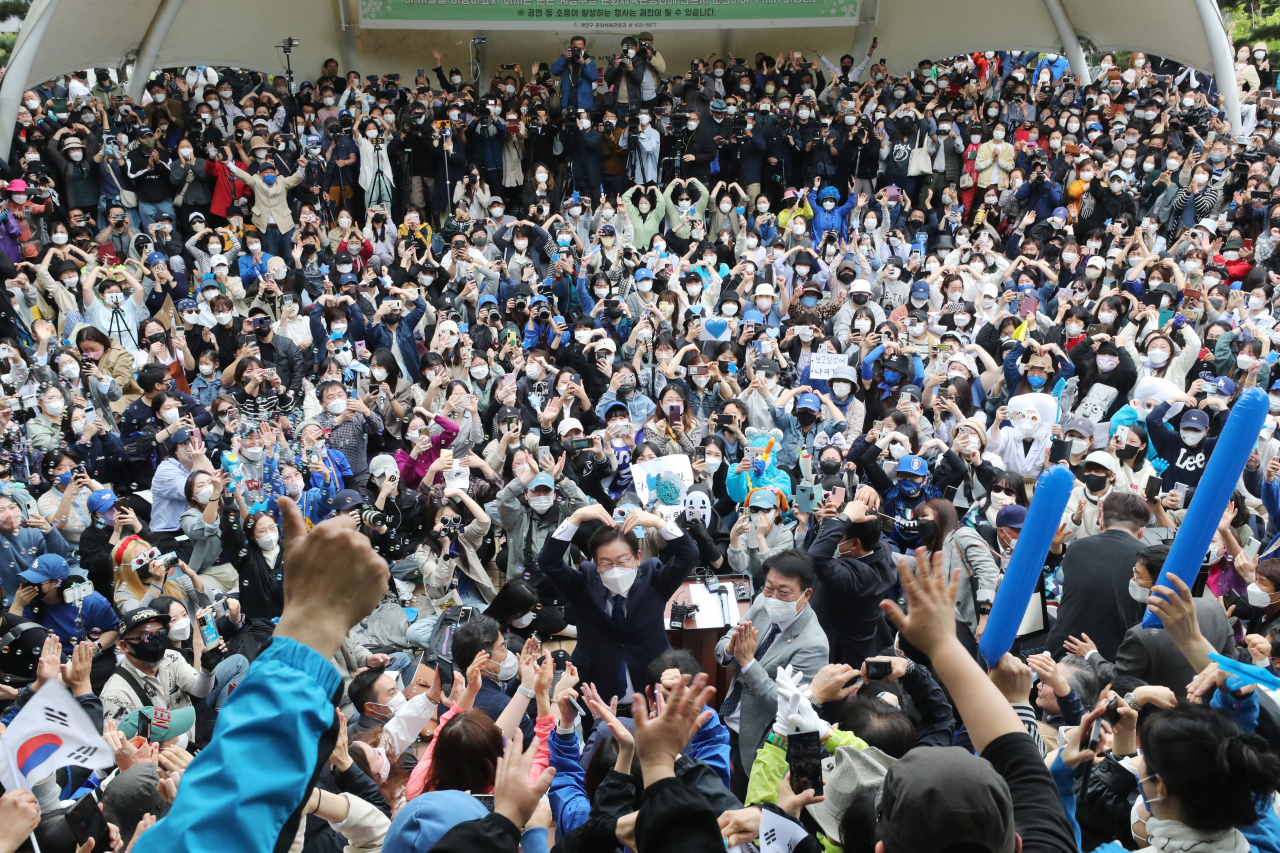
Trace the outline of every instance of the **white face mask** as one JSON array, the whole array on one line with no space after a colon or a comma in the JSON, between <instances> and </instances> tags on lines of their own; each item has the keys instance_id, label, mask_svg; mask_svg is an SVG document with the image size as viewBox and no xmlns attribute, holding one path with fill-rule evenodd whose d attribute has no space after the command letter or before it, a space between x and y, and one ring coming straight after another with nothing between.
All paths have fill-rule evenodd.
<instances>
[{"instance_id":1,"label":"white face mask","mask_svg":"<svg viewBox=\"0 0 1280 853\"><path fill-rule=\"evenodd\" d=\"M532 624L535 618L535 614L531 612L519 618L512 621L511 626L520 629L525 628Z\"/></svg>"},{"instance_id":2,"label":"white face mask","mask_svg":"<svg viewBox=\"0 0 1280 853\"><path fill-rule=\"evenodd\" d=\"M1147 359L1155 366L1159 367L1167 363L1170 357L1170 352L1163 350L1150 350L1147 354Z\"/></svg>"},{"instance_id":3,"label":"white face mask","mask_svg":"<svg viewBox=\"0 0 1280 853\"><path fill-rule=\"evenodd\" d=\"M202 363L199 368L201 374L207 377L213 375L214 371L214 367L212 364Z\"/></svg>"},{"instance_id":4,"label":"white face mask","mask_svg":"<svg viewBox=\"0 0 1280 853\"><path fill-rule=\"evenodd\" d=\"M1150 590L1139 585L1137 578L1131 577L1128 583L1128 591L1130 596L1134 601L1145 604L1148 600L1150 595Z\"/></svg>"},{"instance_id":5,"label":"white face mask","mask_svg":"<svg viewBox=\"0 0 1280 853\"><path fill-rule=\"evenodd\" d=\"M171 639L181 642L191 638L191 622L188 616L180 619L172 621L169 626L168 634Z\"/></svg>"},{"instance_id":6,"label":"white face mask","mask_svg":"<svg viewBox=\"0 0 1280 853\"><path fill-rule=\"evenodd\" d=\"M46 413L53 417L59 417L63 412L65 408L65 402L59 399L44 403L44 406Z\"/></svg>"},{"instance_id":7,"label":"white face mask","mask_svg":"<svg viewBox=\"0 0 1280 853\"><path fill-rule=\"evenodd\" d=\"M227 312L221 312L214 315L215 322L219 325L225 325L231 322L232 314Z\"/></svg>"},{"instance_id":8,"label":"white face mask","mask_svg":"<svg viewBox=\"0 0 1280 853\"><path fill-rule=\"evenodd\" d=\"M245 457L252 461L256 462L262 459L264 454L264 448L260 446L256 446L254 447L245 447L241 449L245 456Z\"/></svg>"},{"instance_id":9,"label":"white face mask","mask_svg":"<svg viewBox=\"0 0 1280 853\"><path fill-rule=\"evenodd\" d=\"M1271 595L1262 590L1256 583L1248 584L1247 591L1247 598L1248 602L1252 607L1259 608L1267 608L1271 603Z\"/></svg>"},{"instance_id":10,"label":"white face mask","mask_svg":"<svg viewBox=\"0 0 1280 853\"><path fill-rule=\"evenodd\" d=\"M340 397L328 403L325 408L327 412L336 417L344 413L347 409L347 397Z\"/></svg>"},{"instance_id":11,"label":"white face mask","mask_svg":"<svg viewBox=\"0 0 1280 853\"><path fill-rule=\"evenodd\" d=\"M500 665L496 676L499 681L508 681L516 677L519 671L519 657L508 648L506 656Z\"/></svg>"},{"instance_id":12,"label":"white face mask","mask_svg":"<svg viewBox=\"0 0 1280 853\"><path fill-rule=\"evenodd\" d=\"M529 498L528 501L530 506L535 512L544 513L552 507L555 501L554 493L549 495L536 495Z\"/></svg>"},{"instance_id":13,"label":"white face mask","mask_svg":"<svg viewBox=\"0 0 1280 853\"><path fill-rule=\"evenodd\" d=\"M871 320L864 318L856 319L853 324L855 331L861 334L865 334L869 332L872 324Z\"/></svg>"},{"instance_id":14,"label":"white face mask","mask_svg":"<svg viewBox=\"0 0 1280 853\"><path fill-rule=\"evenodd\" d=\"M795 618L798 612L799 601L784 601L774 598L764 597L764 603L772 624L782 624Z\"/></svg>"},{"instance_id":15,"label":"white face mask","mask_svg":"<svg viewBox=\"0 0 1280 853\"><path fill-rule=\"evenodd\" d=\"M215 488L210 483L196 492L195 497L198 502L202 504L207 504L212 497Z\"/></svg>"},{"instance_id":16,"label":"white face mask","mask_svg":"<svg viewBox=\"0 0 1280 853\"><path fill-rule=\"evenodd\" d=\"M278 542L279 536L278 532L273 532L263 536L255 537L255 541L260 549L265 552L269 552L275 550Z\"/></svg>"},{"instance_id":17,"label":"white face mask","mask_svg":"<svg viewBox=\"0 0 1280 853\"><path fill-rule=\"evenodd\" d=\"M616 567L600 574L603 585L614 595L625 595L634 583L638 571L634 568Z\"/></svg>"}]
</instances>

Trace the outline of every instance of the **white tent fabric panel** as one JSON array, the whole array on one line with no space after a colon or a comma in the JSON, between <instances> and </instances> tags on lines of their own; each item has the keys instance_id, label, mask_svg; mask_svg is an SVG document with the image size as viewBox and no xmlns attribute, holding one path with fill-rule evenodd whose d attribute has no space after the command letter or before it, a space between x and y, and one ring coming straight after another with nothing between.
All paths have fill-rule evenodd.
<instances>
[{"instance_id":1,"label":"white tent fabric panel","mask_svg":"<svg viewBox=\"0 0 1280 853\"><path fill-rule=\"evenodd\" d=\"M283 72L284 56L274 47L289 35L302 40L292 55L293 68L313 71L328 57L340 55L341 43L336 3L320 0L270 4L188 2L184 4L160 50L156 67L204 64ZM60 0L28 74L27 86L77 69L119 66L122 57L135 55L159 7L159 0ZM49 0L35 0L24 24L21 39Z\"/></svg>"}]
</instances>

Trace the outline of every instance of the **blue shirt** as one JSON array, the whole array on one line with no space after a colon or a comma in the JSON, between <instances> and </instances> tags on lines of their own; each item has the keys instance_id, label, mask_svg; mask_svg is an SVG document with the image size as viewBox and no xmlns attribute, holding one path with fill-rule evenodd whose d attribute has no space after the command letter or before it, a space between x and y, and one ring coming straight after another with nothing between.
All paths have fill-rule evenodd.
<instances>
[{"instance_id":1,"label":"blue shirt","mask_svg":"<svg viewBox=\"0 0 1280 853\"><path fill-rule=\"evenodd\" d=\"M111 604L101 594L93 592L81 602L82 608L61 602L53 604L42 603L43 615L38 621L42 626L56 634L62 642L64 652L70 654L78 642L95 640L101 635L118 629L120 620ZM31 605L24 609L24 617L35 620L34 610Z\"/></svg>"},{"instance_id":2,"label":"blue shirt","mask_svg":"<svg viewBox=\"0 0 1280 853\"><path fill-rule=\"evenodd\" d=\"M184 490L185 484L190 474L176 458L170 458L160 462L152 481L152 504L151 529L155 532L177 532L181 530L180 517L188 507Z\"/></svg>"}]
</instances>

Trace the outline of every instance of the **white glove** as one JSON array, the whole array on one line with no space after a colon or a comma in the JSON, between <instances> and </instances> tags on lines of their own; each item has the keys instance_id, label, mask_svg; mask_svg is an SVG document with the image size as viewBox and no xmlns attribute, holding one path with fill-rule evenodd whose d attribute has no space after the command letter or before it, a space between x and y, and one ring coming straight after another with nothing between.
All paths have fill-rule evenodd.
<instances>
[{"instance_id":1,"label":"white glove","mask_svg":"<svg viewBox=\"0 0 1280 853\"><path fill-rule=\"evenodd\" d=\"M812 731L818 731L821 740L825 740L830 732L831 726L821 719L811 704L807 702L801 702L795 713L791 714L788 721L791 731L797 732Z\"/></svg>"},{"instance_id":2,"label":"white glove","mask_svg":"<svg viewBox=\"0 0 1280 853\"><path fill-rule=\"evenodd\" d=\"M791 731L789 722L803 701L797 683L798 677L789 665L776 671L775 681L777 686L777 713L773 730L778 734L785 737Z\"/></svg>"}]
</instances>

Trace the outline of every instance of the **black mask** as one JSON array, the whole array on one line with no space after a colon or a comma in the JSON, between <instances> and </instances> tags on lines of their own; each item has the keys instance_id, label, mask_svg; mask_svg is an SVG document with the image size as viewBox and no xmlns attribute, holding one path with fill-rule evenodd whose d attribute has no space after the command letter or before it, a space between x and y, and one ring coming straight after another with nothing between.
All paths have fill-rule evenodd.
<instances>
[{"instance_id":1,"label":"black mask","mask_svg":"<svg viewBox=\"0 0 1280 853\"><path fill-rule=\"evenodd\" d=\"M1079 477L1089 491L1094 493L1102 491L1107 485L1107 476L1104 474L1089 474L1085 473Z\"/></svg>"},{"instance_id":2,"label":"black mask","mask_svg":"<svg viewBox=\"0 0 1280 853\"><path fill-rule=\"evenodd\" d=\"M269 326L265 328L258 328L254 329L254 333L259 339L264 339L270 335L272 331Z\"/></svg>"},{"instance_id":3,"label":"black mask","mask_svg":"<svg viewBox=\"0 0 1280 853\"><path fill-rule=\"evenodd\" d=\"M818 413L808 409L796 409L793 413L802 426L810 426L817 421Z\"/></svg>"},{"instance_id":4,"label":"black mask","mask_svg":"<svg viewBox=\"0 0 1280 853\"><path fill-rule=\"evenodd\" d=\"M841 464L840 460L822 460L820 463L820 470L823 475L829 476L838 474L840 469Z\"/></svg>"},{"instance_id":5,"label":"black mask","mask_svg":"<svg viewBox=\"0 0 1280 853\"><path fill-rule=\"evenodd\" d=\"M938 531L936 521L931 518L922 519L917 522L917 528L921 544L932 543Z\"/></svg>"},{"instance_id":6,"label":"black mask","mask_svg":"<svg viewBox=\"0 0 1280 853\"><path fill-rule=\"evenodd\" d=\"M394 312L386 315L385 322L390 325L395 325L399 323L402 317L401 313Z\"/></svg>"},{"instance_id":7,"label":"black mask","mask_svg":"<svg viewBox=\"0 0 1280 853\"><path fill-rule=\"evenodd\" d=\"M167 645L168 637L168 627L163 627L156 631L144 634L137 638L132 638L126 641L133 656L146 663L151 664L157 663L163 659Z\"/></svg>"},{"instance_id":8,"label":"black mask","mask_svg":"<svg viewBox=\"0 0 1280 853\"><path fill-rule=\"evenodd\" d=\"M1119 458L1126 460L1134 458L1139 452L1140 448L1135 446L1125 445L1117 450L1117 454Z\"/></svg>"},{"instance_id":9,"label":"black mask","mask_svg":"<svg viewBox=\"0 0 1280 853\"><path fill-rule=\"evenodd\" d=\"M863 305L867 304L870 295L866 293L856 293L851 296L852 301L857 305Z\"/></svg>"}]
</instances>

